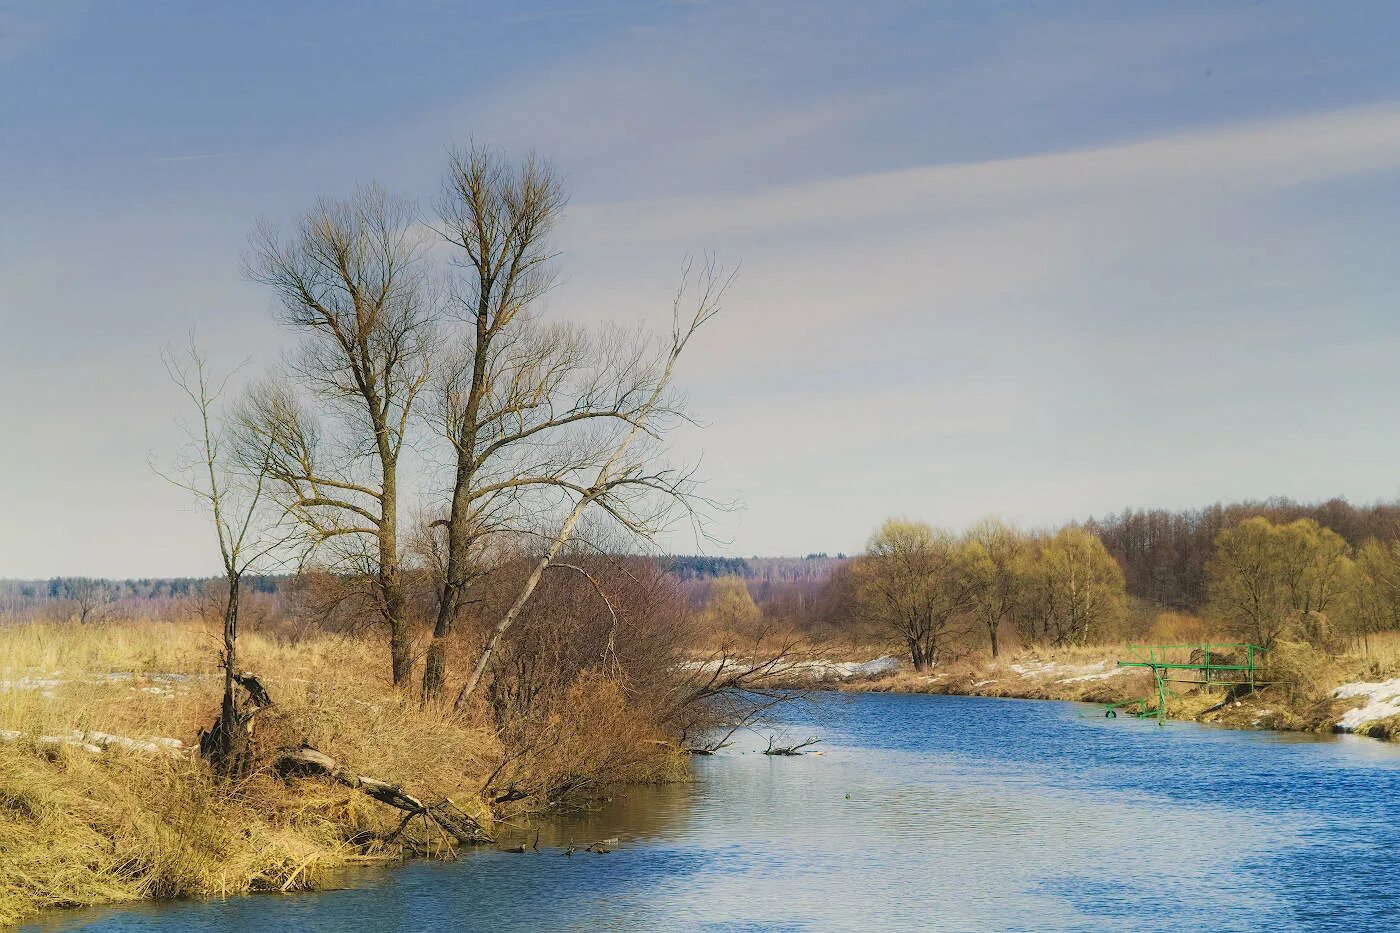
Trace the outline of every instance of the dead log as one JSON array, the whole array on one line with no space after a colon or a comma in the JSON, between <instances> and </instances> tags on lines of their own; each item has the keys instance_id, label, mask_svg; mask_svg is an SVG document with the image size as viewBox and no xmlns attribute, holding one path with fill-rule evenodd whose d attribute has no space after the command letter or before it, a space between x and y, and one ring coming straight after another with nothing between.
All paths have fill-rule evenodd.
<instances>
[{"instance_id":1,"label":"dead log","mask_svg":"<svg viewBox=\"0 0 1400 933\"><path fill-rule=\"evenodd\" d=\"M361 791L372 798L407 814L399 832L413 816L421 816L437 826L460 845L490 844L495 841L478 822L449 799L428 803L406 792L398 785L369 776L357 775L341 766L334 758L304 744L300 747L282 752L274 763L274 771L281 776L326 777L345 786Z\"/></svg>"},{"instance_id":2,"label":"dead log","mask_svg":"<svg viewBox=\"0 0 1400 933\"><path fill-rule=\"evenodd\" d=\"M258 710L273 705L269 694L255 675L245 671L232 674L234 681L244 688L248 693L252 706Z\"/></svg>"}]
</instances>

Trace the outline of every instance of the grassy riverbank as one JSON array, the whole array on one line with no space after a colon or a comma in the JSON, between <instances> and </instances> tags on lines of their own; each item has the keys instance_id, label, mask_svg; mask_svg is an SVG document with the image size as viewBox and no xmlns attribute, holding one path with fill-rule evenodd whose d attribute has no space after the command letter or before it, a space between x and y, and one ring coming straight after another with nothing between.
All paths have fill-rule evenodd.
<instances>
[{"instance_id":1,"label":"grassy riverbank","mask_svg":"<svg viewBox=\"0 0 1400 933\"><path fill-rule=\"evenodd\" d=\"M1237 727L1320 732L1347 731L1379 738L1400 740L1400 636L1377 636L1332 654L1304 644L1281 643L1270 656L1274 678L1283 681L1221 705L1226 698L1224 688L1178 688L1178 695L1169 698L1168 714L1173 718L1214 722ZM839 689L851 691L921 693L1073 701L1109 704L1149 697L1149 705L1155 707L1155 688L1151 675L1141 668L1118 668L1116 661L1130 656L1127 644L1022 651L995 659L977 654L920 674L903 662L898 670L870 677L853 677L838 682Z\"/></svg>"},{"instance_id":2,"label":"grassy riverbank","mask_svg":"<svg viewBox=\"0 0 1400 933\"><path fill-rule=\"evenodd\" d=\"M0 924L12 923L39 910L136 899L230 894L312 887L330 870L357 861L443 853L443 840L417 820L394 836L402 813L347 787L324 780L281 780L264 766L236 784L217 781L190 748L217 710L221 685L216 670L213 631L198 624L135 623L103 626L33 624L0 627ZM389 687L383 647L357 638L322 635L287 643L249 633L240 639L241 658L263 681L275 702L258 724L257 743L263 750L307 744L335 755L347 769L395 783L423 799L448 798L488 827L493 815L481 790L507 754L483 715L428 708ZM614 765L609 778L648 779L676 774L679 756L656 742L656 733L630 713L622 694L599 683L583 700L582 725L561 724L550 751L515 767L588 769ZM610 761L588 757L605 733ZM618 749L631 755L618 767Z\"/></svg>"}]
</instances>

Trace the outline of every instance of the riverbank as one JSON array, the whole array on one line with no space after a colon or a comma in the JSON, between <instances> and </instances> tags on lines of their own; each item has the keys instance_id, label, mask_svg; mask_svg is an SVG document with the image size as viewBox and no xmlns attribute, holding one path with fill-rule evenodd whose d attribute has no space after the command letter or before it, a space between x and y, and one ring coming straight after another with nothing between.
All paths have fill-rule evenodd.
<instances>
[{"instance_id":1,"label":"riverbank","mask_svg":"<svg viewBox=\"0 0 1400 933\"><path fill-rule=\"evenodd\" d=\"M1278 646L1272 659L1280 682L1243 696L1229 698L1225 687L1180 688L1167 704L1169 718L1216 723L1233 727L1310 732L1344 732L1400 741L1400 639L1375 639L1368 645L1330 654L1306 645L1286 644ZM1019 652L996 659L978 655L924 672L913 671L906 662L885 654L865 661L836 663L814 681L847 692L910 693L1029 699L1114 704L1147 698L1150 709L1156 706L1154 680L1145 669L1118 667L1117 660L1130 656L1126 644Z\"/></svg>"},{"instance_id":2,"label":"riverbank","mask_svg":"<svg viewBox=\"0 0 1400 933\"><path fill-rule=\"evenodd\" d=\"M1400 871L1388 854L1400 846L1400 823L1384 818L1400 794L1400 747L1317 736L1185 726L1164 730L1128 721L1110 722L1061 703L824 691L778 710L772 728L794 739L822 735L822 754L789 759L764 756L768 730L738 732L731 746L692 762L696 781L623 787L598 806L555 814L539 822L539 852L472 851L454 863L420 861L385 872L357 872L344 889L293 897L216 898L84 913L98 927L162 933L227 930L371 930L488 928L494 931L738 929L865 930L1143 930L1394 929L1400 903L1393 895ZM564 854L566 845L615 839L610 855ZM501 836L530 845L534 831Z\"/></svg>"},{"instance_id":3,"label":"riverbank","mask_svg":"<svg viewBox=\"0 0 1400 933\"><path fill-rule=\"evenodd\" d=\"M193 752L199 730L209 726L221 697L213 632L198 623L124 623L98 626L43 624L0 626L0 927L46 909L126 901L313 889L331 872L358 863L451 854L446 837L426 820L403 821L404 813L353 787L323 779L279 778L264 759L248 778L232 783L217 781ZM517 782L559 780L604 767L610 779L655 780L680 774L684 759L631 711L623 693L600 682L578 699L579 723L557 723L546 752L528 755L505 748L479 711L460 714L419 704L415 695L390 687L383 646L355 637L317 635L288 643L248 633L240 638L240 658L259 678L275 702L257 720L257 744L268 761L274 750L308 745L334 756L350 774L374 776L424 801L447 801L486 830L510 806L483 793L490 777L508 757Z\"/></svg>"}]
</instances>

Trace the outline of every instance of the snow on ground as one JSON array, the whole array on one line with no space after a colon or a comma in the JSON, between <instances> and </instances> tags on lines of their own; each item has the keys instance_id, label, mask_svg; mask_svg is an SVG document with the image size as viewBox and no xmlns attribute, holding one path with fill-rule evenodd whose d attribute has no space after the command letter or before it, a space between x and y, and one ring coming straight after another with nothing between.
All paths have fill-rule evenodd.
<instances>
[{"instance_id":1,"label":"snow on ground","mask_svg":"<svg viewBox=\"0 0 1400 933\"><path fill-rule=\"evenodd\" d=\"M900 661L891 655L862 662L842 662L822 660L803 661L775 666L770 673L780 676L793 676L816 680L846 680L858 677L872 677L894 672L900 668ZM733 660L710 659L703 661L691 660L682 665L685 669L713 673L722 665L728 670L741 669L744 663Z\"/></svg>"},{"instance_id":2,"label":"snow on ground","mask_svg":"<svg viewBox=\"0 0 1400 933\"><path fill-rule=\"evenodd\" d=\"M1085 673L1070 677L1061 679L1057 682L1062 684L1103 680L1117 676L1126 672L1127 668L1121 668L1115 667L1110 669L1101 671Z\"/></svg>"},{"instance_id":3,"label":"snow on ground","mask_svg":"<svg viewBox=\"0 0 1400 933\"><path fill-rule=\"evenodd\" d=\"M1026 664L1010 664L1009 669L1024 679L1057 676L1056 682L1061 684L1108 679L1123 673L1125 669L1114 667L1112 661L1103 661L1086 665L1072 665L1053 662L1030 662Z\"/></svg>"},{"instance_id":4,"label":"snow on ground","mask_svg":"<svg viewBox=\"0 0 1400 933\"><path fill-rule=\"evenodd\" d=\"M794 666L794 671L808 675L815 679L849 679L855 677L872 677L896 671L900 665L899 660L892 656L885 656L868 661L862 662L843 662L821 661L805 662Z\"/></svg>"},{"instance_id":5,"label":"snow on ground","mask_svg":"<svg viewBox=\"0 0 1400 933\"><path fill-rule=\"evenodd\" d=\"M1367 703L1345 713L1337 723L1337 728L1350 733L1370 723L1400 715L1400 677L1382 682L1359 682L1342 685L1333 691L1334 698L1343 699L1364 699Z\"/></svg>"}]
</instances>

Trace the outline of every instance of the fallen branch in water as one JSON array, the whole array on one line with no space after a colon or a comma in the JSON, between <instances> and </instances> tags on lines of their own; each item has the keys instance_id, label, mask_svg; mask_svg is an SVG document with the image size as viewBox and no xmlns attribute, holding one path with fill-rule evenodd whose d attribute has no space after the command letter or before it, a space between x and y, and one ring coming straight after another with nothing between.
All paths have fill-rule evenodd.
<instances>
[{"instance_id":1,"label":"fallen branch in water","mask_svg":"<svg viewBox=\"0 0 1400 933\"><path fill-rule=\"evenodd\" d=\"M790 746L774 746L775 737L770 736L767 749L762 754L773 756L796 756L804 754L804 750L820 742L819 738L813 737L803 742Z\"/></svg>"},{"instance_id":2,"label":"fallen branch in water","mask_svg":"<svg viewBox=\"0 0 1400 933\"><path fill-rule=\"evenodd\" d=\"M732 745L732 736L740 729L745 727L748 723L740 723L727 731L724 735L714 742L690 746L682 745L682 751L690 755L708 756L716 753L716 752Z\"/></svg>"},{"instance_id":3,"label":"fallen branch in water","mask_svg":"<svg viewBox=\"0 0 1400 933\"><path fill-rule=\"evenodd\" d=\"M583 851L595 854L609 854L620 844L620 837L610 837L589 844L581 849ZM564 855L571 858L575 851L580 851L579 845L571 844L565 848Z\"/></svg>"}]
</instances>

